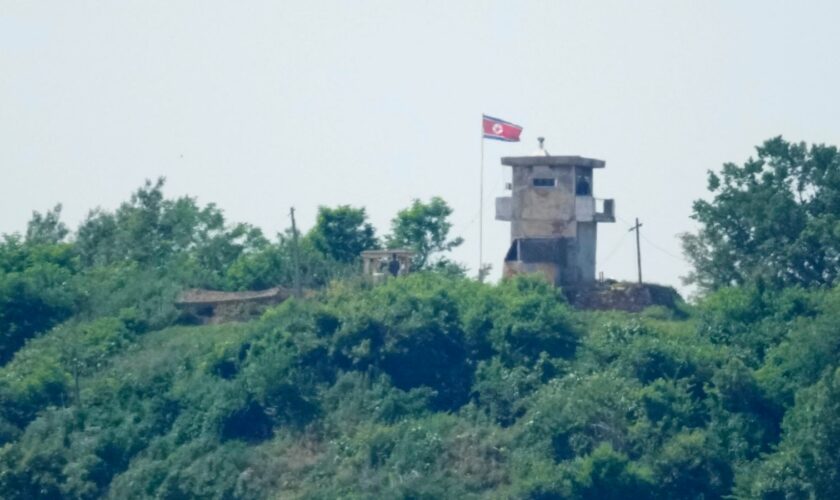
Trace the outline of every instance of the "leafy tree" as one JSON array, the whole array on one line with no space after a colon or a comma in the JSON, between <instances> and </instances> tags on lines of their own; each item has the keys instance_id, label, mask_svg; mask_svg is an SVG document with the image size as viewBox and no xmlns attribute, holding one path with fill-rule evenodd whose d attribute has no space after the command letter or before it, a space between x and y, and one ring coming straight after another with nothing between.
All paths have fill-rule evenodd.
<instances>
[{"instance_id":1,"label":"leafy tree","mask_svg":"<svg viewBox=\"0 0 840 500\"><path fill-rule=\"evenodd\" d=\"M97 210L93 211L78 229L75 246L81 258L82 264L88 267L130 263L136 263L143 268L153 269L176 276L179 282L192 286L219 287L223 285L223 277L227 270L240 256L263 248L267 243L260 230L246 224L227 225L222 211L212 204L200 207L194 198L186 197L167 199L163 195L164 179L160 178L153 183L149 180L113 213Z\"/></svg>"},{"instance_id":2,"label":"leafy tree","mask_svg":"<svg viewBox=\"0 0 840 500\"><path fill-rule=\"evenodd\" d=\"M506 367L497 356L488 361L482 361L478 364L475 376L476 380L473 386L473 396L478 406L484 410L487 414L501 425L508 426L514 423L516 419L522 416L526 410L524 396L530 393L539 386L541 381L539 372L522 366Z\"/></svg>"},{"instance_id":3,"label":"leafy tree","mask_svg":"<svg viewBox=\"0 0 840 500\"><path fill-rule=\"evenodd\" d=\"M235 290L260 290L279 285L291 286L293 273L291 257L286 247L285 240L281 236L281 241L276 244L271 244L259 250L240 255L225 272L225 288Z\"/></svg>"},{"instance_id":4,"label":"leafy tree","mask_svg":"<svg viewBox=\"0 0 840 500\"><path fill-rule=\"evenodd\" d=\"M732 485L733 474L731 465L720 451L714 437L702 431L686 431L675 435L662 446L654 460L654 480L669 498L722 498L729 492Z\"/></svg>"},{"instance_id":5,"label":"leafy tree","mask_svg":"<svg viewBox=\"0 0 840 500\"><path fill-rule=\"evenodd\" d=\"M292 287L294 283L295 262L294 240L290 229L278 235L276 242L264 246L254 251L244 252L227 268L223 287L234 290L262 289L278 286ZM317 249L311 238L303 238L298 241L297 255L302 287L313 289L322 288L336 278L349 276L358 272L355 265L334 260Z\"/></svg>"},{"instance_id":6,"label":"leafy tree","mask_svg":"<svg viewBox=\"0 0 840 500\"><path fill-rule=\"evenodd\" d=\"M797 394L796 403L784 420L784 436L777 452L769 456L759 465L758 470L750 470L739 478L739 489L744 495L759 498L837 498L840 494L840 455L837 451L840 446L840 421L837 417L840 412L840 369L828 370L815 385Z\"/></svg>"},{"instance_id":7,"label":"leafy tree","mask_svg":"<svg viewBox=\"0 0 840 500\"><path fill-rule=\"evenodd\" d=\"M539 276L518 276L500 284L496 291L500 299L500 304L490 313L493 323L493 330L488 334L493 346L507 363L530 365L537 362L543 354L553 357L570 357L574 354L578 341L578 333L571 318L570 311L560 291Z\"/></svg>"},{"instance_id":8,"label":"leafy tree","mask_svg":"<svg viewBox=\"0 0 840 500\"><path fill-rule=\"evenodd\" d=\"M683 235L683 248L695 268L685 281L706 290L758 281L777 287L799 285L808 287L836 283L840 269L840 154L835 146L796 144L776 136L757 148L757 157L748 159L742 166L726 163L720 173L708 172L708 190L713 196L711 201L695 200L692 217L702 226L698 233Z\"/></svg>"},{"instance_id":9,"label":"leafy tree","mask_svg":"<svg viewBox=\"0 0 840 500\"><path fill-rule=\"evenodd\" d=\"M573 485L571 496L575 498L602 499L654 498L654 483L650 470L629 460L627 456L612 449L609 444L603 443L581 461ZM674 497L683 496L677 492Z\"/></svg>"},{"instance_id":10,"label":"leafy tree","mask_svg":"<svg viewBox=\"0 0 840 500\"><path fill-rule=\"evenodd\" d=\"M541 387L534 395L527 413L514 427L520 447L533 449L546 454L558 462L589 454L603 442L609 443L614 450L625 453L630 449L628 432L634 418L640 411L636 396L639 386L637 382L622 377L612 371L583 376L572 374L560 379L553 379Z\"/></svg>"},{"instance_id":11,"label":"leafy tree","mask_svg":"<svg viewBox=\"0 0 840 500\"><path fill-rule=\"evenodd\" d=\"M416 198L409 208L401 210L391 222L392 233L386 237L387 248L405 247L413 249L416 253L414 260L414 269L422 269L433 264L431 259L435 254L449 251L463 243L463 239L459 236L448 240L451 227L448 217L452 214L452 210L444 200L438 197L434 197L426 204Z\"/></svg>"},{"instance_id":12,"label":"leafy tree","mask_svg":"<svg viewBox=\"0 0 840 500\"><path fill-rule=\"evenodd\" d=\"M467 401L471 379L471 368L467 363L466 343L458 314L458 304L442 277L420 273L398 280L392 280L361 296L343 295L337 302L339 328L335 332L333 347L337 363L345 367L380 370L389 376L396 387L407 390L425 386L437 391L434 401L437 408L457 408Z\"/></svg>"},{"instance_id":13,"label":"leafy tree","mask_svg":"<svg viewBox=\"0 0 840 500\"><path fill-rule=\"evenodd\" d=\"M71 282L76 266L71 247L65 244L22 243L17 236L5 236L0 246L0 365L5 364L27 339L50 328L73 314L78 296Z\"/></svg>"},{"instance_id":14,"label":"leafy tree","mask_svg":"<svg viewBox=\"0 0 840 500\"><path fill-rule=\"evenodd\" d=\"M772 398L780 405L788 405L792 404L798 391L806 388L817 382L827 369L836 365L840 351L840 330L837 326L840 322L840 288L836 288L823 296L819 306L820 313L812 317L805 316L786 322L787 329L785 337L768 349L765 362L757 372L757 377Z\"/></svg>"},{"instance_id":15,"label":"leafy tree","mask_svg":"<svg viewBox=\"0 0 840 500\"><path fill-rule=\"evenodd\" d=\"M354 208L347 205L343 205L335 208L331 208L323 206L319 206L316 223L307 236L311 239L316 249L338 262L346 263L356 261L363 250L372 249L378 247L378 243L373 226L367 220L367 216L364 208Z\"/></svg>"},{"instance_id":16,"label":"leafy tree","mask_svg":"<svg viewBox=\"0 0 840 500\"><path fill-rule=\"evenodd\" d=\"M62 204L57 204L54 208L43 214L36 211L28 223L25 241L31 244L56 244L62 242L69 232L65 224L60 221L60 216L62 208Z\"/></svg>"}]
</instances>

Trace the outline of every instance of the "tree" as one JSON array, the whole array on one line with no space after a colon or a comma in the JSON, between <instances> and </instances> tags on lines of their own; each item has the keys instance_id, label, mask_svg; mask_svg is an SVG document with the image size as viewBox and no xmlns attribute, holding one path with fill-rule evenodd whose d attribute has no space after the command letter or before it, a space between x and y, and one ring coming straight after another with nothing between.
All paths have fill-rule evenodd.
<instances>
[{"instance_id":1,"label":"tree","mask_svg":"<svg viewBox=\"0 0 840 500\"><path fill-rule=\"evenodd\" d=\"M493 328L489 333L489 338L495 350L501 354L503 360L512 364L522 364L528 366L537 363L543 353L553 357L573 357L578 341L578 333L574 328L569 309L561 293L545 280L535 276L518 276L504 282L496 288L495 295L500 299L498 305L488 314L493 323Z\"/></svg>"},{"instance_id":2,"label":"tree","mask_svg":"<svg viewBox=\"0 0 840 500\"><path fill-rule=\"evenodd\" d=\"M840 456L837 452L840 441L840 421L836 418L840 411L840 369L827 371L819 381L811 387L799 392L796 397L796 404L785 416L783 425L784 435L777 452L768 456L761 462L757 472L739 477L743 496L749 495L754 498L837 498L840 493Z\"/></svg>"},{"instance_id":3,"label":"tree","mask_svg":"<svg viewBox=\"0 0 840 500\"><path fill-rule=\"evenodd\" d=\"M69 244L51 244L21 243L19 236L5 236L0 241L0 365L5 364L27 340L37 334L45 331L72 315L78 298L71 279L76 271L72 248Z\"/></svg>"},{"instance_id":4,"label":"tree","mask_svg":"<svg viewBox=\"0 0 840 500\"><path fill-rule=\"evenodd\" d=\"M83 265L88 267L119 264L136 263L145 269L153 269L178 275L180 281L193 286L219 286L226 271L242 254L259 250L268 244L259 229L247 224L227 225L222 211L212 203L202 207L191 197L168 199L163 195L164 178L159 178L154 183L149 180L113 213L98 210L92 211L77 231L76 246Z\"/></svg>"},{"instance_id":5,"label":"tree","mask_svg":"<svg viewBox=\"0 0 840 500\"><path fill-rule=\"evenodd\" d=\"M56 244L61 242L68 235L68 230L65 224L60 221L60 216L62 208L62 204L57 204L53 209L49 210L43 215L37 211L33 212L32 219L28 222L25 242L32 244Z\"/></svg>"},{"instance_id":6,"label":"tree","mask_svg":"<svg viewBox=\"0 0 840 500\"><path fill-rule=\"evenodd\" d=\"M379 247L373 226L368 222L365 208L354 208L347 205L343 205L335 208L331 208L323 206L319 207L316 224L308 235L317 250L339 262L348 263L356 260L362 251Z\"/></svg>"},{"instance_id":7,"label":"tree","mask_svg":"<svg viewBox=\"0 0 840 500\"><path fill-rule=\"evenodd\" d=\"M602 443L589 455L584 458L579 466L572 496L581 498L604 499L648 498L655 497L652 493L654 484L649 470L630 461L626 455L615 451L608 443Z\"/></svg>"},{"instance_id":8,"label":"tree","mask_svg":"<svg viewBox=\"0 0 840 500\"><path fill-rule=\"evenodd\" d=\"M430 259L436 253L447 252L463 243L463 239L459 237L448 240L451 223L447 220L453 211L444 200L438 197L434 197L426 204L415 198L410 207L398 212L397 216L391 221L392 234L387 237L387 248L407 247L415 250L414 267L418 269L426 268L431 265Z\"/></svg>"},{"instance_id":9,"label":"tree","mask_svg":"<svg viewBox=\"0 0 840 500\"><path fill-rule=\"evenodd\" d=\"M840 154L835 146L790 143L777 136L757 148L757 158L749 158L742 166L726 163L719 174L710 171L708 175L708 191L714 195L711 201L701 200L694 201L692 217L701 224L699 233L682 235L684 251L695 268L685 280L705 291L752 282L762 282L775 287L798 285L809 287L836 283L840 270Z\"/></svg>"},{"instance_id":10,"label":"tree","mask_svg":"<svg viewBox=\"0 0 840 500\"><path fill-rule=\"evenodd\" d=\"M454 409L466 402L473 372L467 361L467 347L464 333L459 320L458 303L445 278L439 275L416 274L399 280L390 280L370 293L339 295L333 298L343 310L338 316L338 329L333 339L333 350L337 364L361 370L380 370L390 377L395 387L405 391L426 386L437 392L433 402L436 407Z\"/></svg>"},{"instance_id":11,"label":"tree","mask_svg":"<svg viewBox=\"0 0 840 500\"><path fill-rule=\"evenodd\" d=\"M311 238L300 239L297 248L297 263L294 255L295 245L291 229L277 235L277 241L255 251L245 252L227 268L224 287L235 290L258 290L280 285L291 288L294 283L295 265L298 265L301 277L301 285L305 288L321 288L337 277L346 276L355 271L355 267L350 263L339 262L327 256L316 248Z\"/></svg>"}]
</instances>

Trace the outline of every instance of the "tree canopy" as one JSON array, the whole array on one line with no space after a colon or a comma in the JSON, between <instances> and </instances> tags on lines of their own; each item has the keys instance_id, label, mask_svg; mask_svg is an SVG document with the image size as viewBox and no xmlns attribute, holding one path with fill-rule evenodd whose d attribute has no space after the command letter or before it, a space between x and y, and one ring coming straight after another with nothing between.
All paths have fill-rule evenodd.
<instances>
[{"instance_id":1,"label":"tree canopy","mask_svg":"<svg viewBox=\"0 0 840 500\"><path fill-rule=\"evenodd\" d=\"M699 200L694 203L693 218L701 225L698 233L684 235L683 240L684 251L694 267L687 281L707 290L760 281L772 287L834 285L840 271L840 156L836 147L819 144L791 143L777 136L756 148L758 154L741 165L726 163L719 173L709 171L708 190L713 196L711 200Z\"/></svg>"},{"instance_id":2,"label":"tree canopy","mask_svg":"<svg viewBox=\"0 0 840 500\"><path fill-rule=\"evenodd\" d=\"M463 243L463 239L459 237L449 239L451 224L448 219L453 211L444 200L438 197L433 197L427 204L415 198L410 207L399 212L391 223L392 232L386 239L388 248L408 247L416 252L413 268L422 269L430 265L445 264L445 259L441 257L433 263L433 257L437 254L449 251Z\"/></svg>"},{"instance_id":3,"label":"tree canopy","mask_svg":"<svg viewBox=\"0 0 840 500\"><path fill-rule=\"evenodd\" d=\"M346 263L357 260L361 251L378 248L379 244L373 226L367 220L367 216L364 208L354 208L347 205L343 205L335 208L319 207L315 225L307 236L311 239L316 249L336 261Z\"/></svg>"}]
</instances>

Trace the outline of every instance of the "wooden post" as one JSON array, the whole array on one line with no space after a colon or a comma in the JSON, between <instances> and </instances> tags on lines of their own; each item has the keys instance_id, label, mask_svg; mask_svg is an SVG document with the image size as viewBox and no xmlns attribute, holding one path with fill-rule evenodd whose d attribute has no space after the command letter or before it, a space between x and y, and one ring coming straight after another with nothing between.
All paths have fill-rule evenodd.
<instances>
[{"instance_id":1,"label":"wooden post","mask_svg":"<svg viewBox=\"0 0 840 500\"><path fill-rule=\"evenodd\" d=\"M628 230L636 232L637 261L638 277L638 283L642 285L642 270L640 248L640 227L643 225L640 223L638 218L635 219L635 225Z\"/></svg>"}]
</instances>

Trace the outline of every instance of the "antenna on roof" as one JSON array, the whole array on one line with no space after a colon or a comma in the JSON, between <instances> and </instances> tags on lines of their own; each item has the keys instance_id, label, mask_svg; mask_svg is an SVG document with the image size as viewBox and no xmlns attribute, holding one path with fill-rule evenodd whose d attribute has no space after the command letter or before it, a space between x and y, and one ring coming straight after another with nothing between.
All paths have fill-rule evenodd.
<instances>
[{"instance_id":1,"label":"antenna on roof","mask_svg":"<svg viewBox=\"0 0 840 500\"><path fill-rule=\"evenodd\" d=\"M543 137L538 137L539 148L530 156L550 156L550 154L545 150L544 145L545 138Z\"/></svg>"}]
</instances>

